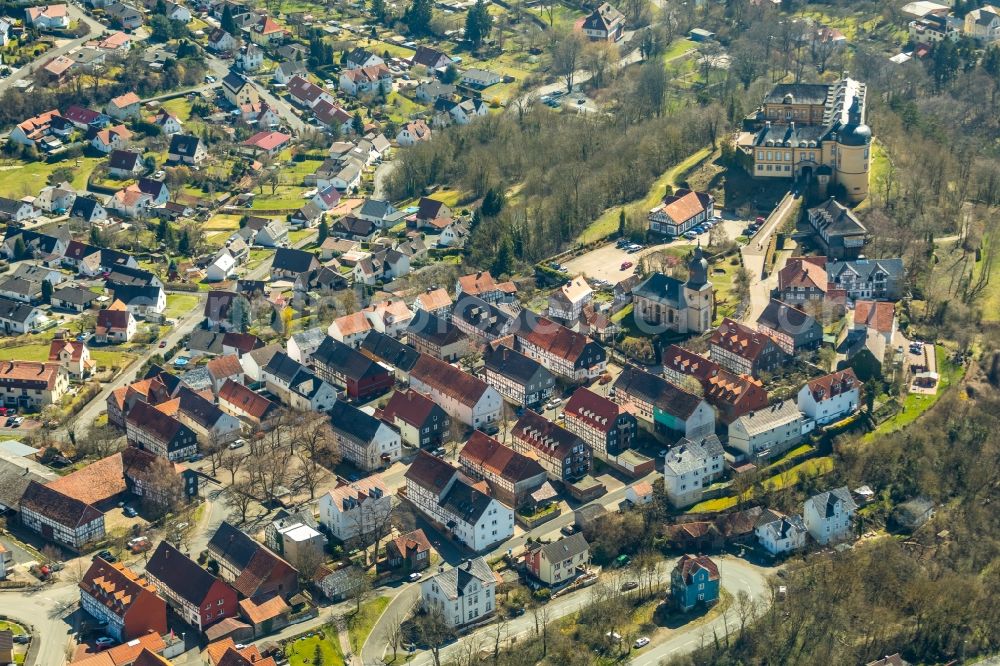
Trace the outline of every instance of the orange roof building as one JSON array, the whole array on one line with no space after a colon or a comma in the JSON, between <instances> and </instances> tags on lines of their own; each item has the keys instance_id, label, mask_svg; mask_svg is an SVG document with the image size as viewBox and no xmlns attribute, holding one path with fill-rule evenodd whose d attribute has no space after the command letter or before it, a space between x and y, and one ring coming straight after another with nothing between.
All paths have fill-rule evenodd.
<instances>
[{"instance_id":1,"label":"orange roof building","mask_svg":"<svg viewBox=\"0 0 1000 666\"><path fill-rule=\"evenodd\" d=\"M120 641L131 641L147 635L151 632L158 638L167 632L166 611L166 602L157 595L156 587L120 562L110 563L99 556L95 559L79 584L81 608L100 622L108 622L103 632Z\"/></svg>"}]
</instances>

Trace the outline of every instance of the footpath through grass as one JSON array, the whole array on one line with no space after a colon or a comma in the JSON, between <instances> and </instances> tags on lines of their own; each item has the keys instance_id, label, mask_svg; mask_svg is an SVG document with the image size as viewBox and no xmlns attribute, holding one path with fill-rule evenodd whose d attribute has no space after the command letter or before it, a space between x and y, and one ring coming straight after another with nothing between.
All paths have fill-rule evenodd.
<instances>
[{"instance_id":1,"label":"footpath through grass","mask_svg":"<svg viewBox=\"0 0 1000 666\"><path fill-rule=\"evenodd\" d=\"M348 630L351 647L355 653L360 654L363 645L378 619L382 614L390 601L388 597L379 596L362 604L359 612L348 619Z\"/></svg>"}]
</instances>

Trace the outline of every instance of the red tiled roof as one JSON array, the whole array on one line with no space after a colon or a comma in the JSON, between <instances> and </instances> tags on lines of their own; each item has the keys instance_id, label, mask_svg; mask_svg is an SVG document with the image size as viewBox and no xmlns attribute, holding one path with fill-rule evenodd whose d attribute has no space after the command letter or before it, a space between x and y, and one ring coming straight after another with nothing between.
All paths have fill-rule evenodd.
<instances>
[{"instance_id":1,"label":"red tiled roof","mask_svg":"<svg viewBox=\"0 0 1000 666\"><path fill-rule=\"evenodd\" d=\"M239 602L240 609L245 617L254 625L258 625L269 620L276 618L290 610L290 608L280 596L276 595L270 599L259 604L254 603L251 599L244 599Z\"/></svg>"},{"instance_id":2,"label":"red tiled roof","mask_svg":"<svg viewBox=\"0 0 1000 666\"><path fill-rule=\"evenodd\" d=\"M693 377L703 383L718 373L721 369L719 365L711 360L684 348L671 344L663 353L663 364L665 369L669 369L679 373Z\"/></svg>"},{"instance_id":3,"label":"red tiled roof","mask_svg":"<svg viewBox=\"0 0 1000 666\"><path fill-rule=\"evenodd\" d=\"M709 344L720 347L742 358L753 361L759 357L767 347L768 343L774 344L770 337L765 334L752 329L727 317L713 333L709 340Z\"/></svg>"},{"instance_id":4,"label":"red tiled roof","mask_svg":"<svg viewBox=\"0 0 1000 666\"><path fill-rule=\"evenodd\" d=\"M429 387L432 391L436 391L449 396L465 405L474 405L489 387L484 381L445 362L422 353L410 372L411 379L416 379Z\"/></svg>"},{"instance_id":5,"label":"red tiled roof","mask_svg":"<svg viewBox=\"0 0 1000 666\"><path fill-rule=\"evenodd\" d=\"M65 476L56 479L45 485L50 488L87 504L98 504L113 498L126 491L122 454L119 452L90 464Z\"/></svg>"},{"instance_id":6,"label":"red tiled roof","mask_svg":"<svg viewBox=\"0 0 1000 666\"><path fill-rule=\"evenodd\" d=\"M855 305L854 320L855 325L864 325L880 333L891 333L895 317L895 308L893 303L882 301L858 300Z\"/></svg>"},{"instance_id":7,"label":"red tiled roof","mask_svg":"<svg viewBox=\"0 0 1000 666\"><path fill-rule=\"evenodd\" d=\"M11 361L0 361L0 380L17 383L23 382L44 383L48 391L53 389L61 367L58 363L9 360Z\"/></svg>"},{"instance_id":8,"label":"red tiled roof","mask_svg":"<svg viewBox=\"0 0 1000 666\"><path fill-rule=\"evenodd\" d=\"M461 451L460 460L468 463L474 467L482 467L503 478L516 483L545 473L544 469L536 461L505 446L495 439L476 429Z\"/></svg>"},{"instance_id":9,"label":"red tiled roof","mask_svg":"<svg viewBox=\"0 0 1000 666\"><path fill-rule=\"evenodd\" d=\"M270 151L290 141L291 136L277 131L264 131L256 134L244 141L244 145L256 148L261 150Z\"/></svg>"},{"instance_id":10,"label":"red tiled roof","mask_svg":"<svg viewBox=\"0 0 1000 666\"><path fill-rule=\"evenodd\" d=\"M581 333L576 332L545 317L538 317L534 325L521 328L517 335L532 344L559 358L574 362L584 351L587 344L591 341L589 337Z\"/></svg>"},{"instance_id":11,"label":"red tiled roof","mask_svg":"<svg viewBox=\"0 0 1000 666\"><path fill-rule=\"evenodd\" d=\"M825 293L828 283L826 269L826 257L792 257L787 260L786 264L778 273L779 291L798 287L819 289Z\"/></svg>"},{"instance_id":12,"label":"red tiled roof","mask_svg":"<svg viewBox=\"0 0 1000 666\"><path fill-rule=\"evenodd\" d=\"M249 389L245 386L228 378L219 391L219 401L225 401L241 411L255 418L260 419L264 418L270 410L275 408L275 403Z\"/></svg>"},{"instance_id":13,"label":"red tiled roof","mask_svg":"<svg viewBox=\"0 0 1000 666\"><path fill-rule=\"evenodd\" d=\"M437 405L427 396L413 389L394 393L382 411L382 419L391 424L397 417L406 423L419 428L423 426Z\"/></svg>"},{"instance_id":14,"label":"red tiled roof","mask_svg":"<svg viewBox=\"0 0 1000 666\"><path fill-rule=\"evenodd\" d=\"M691 576L700 569L706 570L709 574L709 580L719 580L719 573L717 565L707 556L699 556L683 555L679 560L677 565L683 578L687 582L691 582Z\"/></svg>"},{"instance_id":15,"label":"red tiled roof","mask_svg":"<svg viewBox=\"0 0 1000 666\"><path fill-rule=\"evenodd\" d=\"M145 651L155 654L163 651L167 647L164 639L157 633L151 632L126 643L111 648L103 652L95 654L89 654L75 661L71 662L70 666L123 666L129 664L134 665L141 654Z\"/></svg>"},{"instance_id":16,"label":"red tiled roof","mask_svg":"<svg viewBox=\"0 0 1000 666\"><path fill-rule=\"evenodd\" d=\"M828 399L859 387L860 383L852 368L847 369L829 374L810 381L807 385L814 398L818 401Z\"/></svg>"},{"instance_id":17,"label":"red tiled roof","mask_svg":"<svg viewBox=\"0 0 1000 666\"><path fill-rule=\"evenodd\" d=\"M86 592L115 615L123 618L134 602L145 595L156 595L156 587L145 578L137 574L120 562L110 563L99 557L95 557L80 583L79 588ZM166 631L166 613L164 608L162 627L154 627L160 631Z\"/></svg>"},{"instance_id":18,"label":"red tiled roof","mask_svg":"<svg viewBox=\"0 0 1000 666\"><path fill-rule=\"evenodd\" d=\"M586 388L578 388L566 404L564 409L564 413L567 419L571 418L579 421L589 428L605 433L613 429L622 409L618 404L607 398L599 395Z\"/></svg>"}]
</instances>

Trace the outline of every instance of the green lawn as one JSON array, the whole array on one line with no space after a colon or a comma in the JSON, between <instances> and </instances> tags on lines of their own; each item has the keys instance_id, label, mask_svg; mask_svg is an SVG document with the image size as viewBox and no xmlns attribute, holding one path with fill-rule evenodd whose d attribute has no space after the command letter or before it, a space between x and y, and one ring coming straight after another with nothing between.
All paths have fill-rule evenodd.
<instances>
[{"instance_id":1,"label":"green lawn","mask_svg":"<svg viewBox=\"0 0 1000 666\"><path fill-rule=\"evenodd\" d=\"M664 62L669 62L682 56L697 48L697 43L686 38L682 38L675 41L669 46L663 57Z\"/></svg>"},{"instance_id":2,"label":"green lawn","mask_svg":"<svg viewBox=\"0 0 1000 666\"><path fill-rule=\"evenodd\" d=\"M167 306L164 315L169 318L178 318L187 314L197 307L199 298L195 295L191 294L185 294L173 293L166 296Z\"/></svg>"},{"instance_id":3,"label":"green lawn","mask_svg":"<svg viewBox=\"0 0 1000 666\"><path fill-rule=\"evenodd\" d=\"M695 505L688 510L689 513L707 513L723 511L736 505L738 499L734 496L713 499L702 502Z\"/></svg>"},{"instance_id":4,"label":"green lawn","mask_svg":"<svg viewBox=\"0 0 1000 666\"><path fill-rule=\"evenodd\" d=\"M389 598L380 596L366 602L361 607L360 612L350 618L348 626L350 642L351 646L355 653L360 654L364 642L372 630L375 624L389 603Z\"/></svg>"},{"instance_id":5,"label":"green lawn","mask_svg":"<svg viewBox=\"0 0 1000 666\"><path fill-rule=\"evenodd\" d=\"M289 660L289 666L314 666L318 663L324 666L341 666L345 664L339 645L336 628L330 624L322 628L322 633L288 643L285 648L285 653ZM317 653L320 659L317 663Z\"/></svg>"},{"instance_id":6,"label":"green lawn","mask_svg":"<svg viewBox=\"0 0 1000 666\"><path fill-rule=\"evenodd\" d=\"M712 154L712 148L706 147L696 152L674 167L668 170L652 184L646 198L625 206L618 206L608 209L593 223L583 231L577 239L578 243L587 244L608 237L617 231L620 211L625 208L626 214L632 217L639 215L644 215L662 199L668 185L675 188L678 181L683 179L684 175Z\"/></svg>"},{"instance_id":7,"label":"green lawn","mask_svg":"<svg viewBox=\"0 0 1000 666\"><path fill-rule=\"evenodd\" d=\"M45 344L35 344L15 347L0 348L0 360L16 360L43 362L48 361L49 345Z\"/></svg>"},{"instance_id":8,"label":"green lawn","mask_svg":"<svg viewBox=\"0 0 1000 666\"><path fill-rule=\"evenodd\" d=\"M97 158L82 157L78 160L65 160L57 163L35 162L27 163L16 161L0 166L0 196L18 199L27 195L37 195L40 189L46 185L49 177L55 170L61 167L70 167L74 172L72 183L73 187L81 190L86 188L87 181L95 166L103 160Z\"/></svg>"},{"instance_id":9,"label":"green lawn","mask_svg":"<svg viewBox=\"0 0 1000 666\"><path fill-rule=\"evenodd\" d=\"M991 266L989 282L978 297L983 322L994 323L1000 320L1000 261L993 261ZM981 258L974 267L973 283L977 281L983 270L983 262ZM980 256L986 257L986 247ZM984 245L989 241L984 240Z\"/></svg>"},{"instance_id":10,"label":"green lawn","mask_svg":"<svg viewBox=\"0 0 1000 666\"><path fill-rule=\"evenodd\" d=\"M782 490L795 485L800 479L801 475L823 475L829 473L833 468L833 460L829 457L821 457L808 460L768 479L764 481L765 486L772 490Z\"/></svg>"},{"instance_id":11,"label":"green lawn","mask_svg":"<svg viewBox=\"0 0 1000 666\"><path fill-rule=\"evenodd\" d=\"M25 629L19 625L11 622L4 621L0 621L0 631L9 630L15 635L22 635L26 633Z\"/></svg>"}]
</instances>

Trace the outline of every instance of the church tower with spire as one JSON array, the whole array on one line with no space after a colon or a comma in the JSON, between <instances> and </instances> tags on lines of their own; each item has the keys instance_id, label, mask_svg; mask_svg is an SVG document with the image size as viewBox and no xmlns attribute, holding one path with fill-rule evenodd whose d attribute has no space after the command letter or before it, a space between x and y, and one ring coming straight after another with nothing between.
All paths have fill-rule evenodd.
<instances>
[{"instance_id":1,"label":"church tower with spire","mask_svg":"<svg viewBox=\"0 0 1000 666\"><path fill-rule=\"evenodd\" d=\"M689 277L684 286L684 296L687 307L687 331L694 333L702 333L708 331L711 326L714 307L714 290L708 278L708 263L704 256L699 242L688 265L689 271Z\"/></svg>"}]
</instances>

